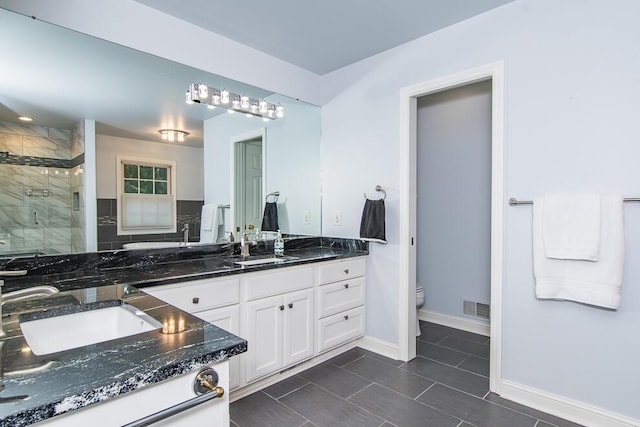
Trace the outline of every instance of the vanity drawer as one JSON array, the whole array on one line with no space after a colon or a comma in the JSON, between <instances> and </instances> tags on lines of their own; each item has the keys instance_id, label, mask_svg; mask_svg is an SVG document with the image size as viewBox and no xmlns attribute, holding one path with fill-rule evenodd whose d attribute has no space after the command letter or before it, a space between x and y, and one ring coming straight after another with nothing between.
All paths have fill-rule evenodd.
<instances>
[{"instance_id":1,"label":"vanity drawer","mask_svg":"<svg viewBox=\"0 0 640 427\"><path fill-rule=\"evenodd\" d=\"M239 303L239 279L235 278L234 279L218 280L201 280L184 283L182 284L145 288L145 292L168 303L188 312L193 313L218 307Z\"/></svg>"},{"instance_id":2,"label":"vanity drawer","mask_svg":"<svg viewBox=\"0 0 640 427\"><path fill-rule=\"evenodd\" d=\"M324 285L318 287L318 317L321 318L341 312L364 304L365 300L365 277L358 277L351 279Z\"/></svg>"},{"instance_id":3,"label":"vanity drawer","mask_svg":"<svg viewBox=\"0 0 640 427\"><path fill-rule=\"evenodd\" d=\"M364 335L365 329L365 308L363 306L318 320L318 352L322 352L331 348L337 346Z\"/></svg>"},{"instance_id":4,"label":"vanity drawer","mask_svg":"<svg viewBox=\"0 0 640 427\"><path fill-rule=\"evenodd\" d=\"M360 258L358 259L350 259L324 264L319 267L319 280L320 284L330 283L348 279L353 277L364 276L366 271L366 262L364 258Z\"/></svg>"},{"instance_id":5,"label":"vanity drawer","mask_svg":"<svg viewBox=\"0 0 640 427\"><path fill-rule=\"evenodd\" d=\"M248 301L289 292L313 287L314 283L314 272L313 267L305 267L299 268L295 267L291 267L273 272L262 272L247 276L242 280L246 284L245 293L245 297Z\"/></svg>"}]
</instances>

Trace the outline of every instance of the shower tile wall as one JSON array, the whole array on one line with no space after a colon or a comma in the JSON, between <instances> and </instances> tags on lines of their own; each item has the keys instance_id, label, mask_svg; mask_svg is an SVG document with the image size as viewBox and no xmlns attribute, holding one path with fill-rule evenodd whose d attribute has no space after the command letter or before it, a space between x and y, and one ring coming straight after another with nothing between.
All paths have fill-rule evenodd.
<instances>
[{"instance_id":1,"label":"shower tile wall","mask_svg":"<svg viewBox=\"0 0 640 427\"><path fill-rule=\"evenodd\" d=\"M97 204L98 226L98 250L114 250L121 249L123 244L132 242L165 241L180 241L183 235L180 231L184 224L189 224L189 240L197 242L200 238L200 233L201 211L204 201L177 200L177 233L134 235L117 235L117 199L98 199Z\"/></svg>"},{"instance_id":2,"label":"shower tile wall","mask_svg":"<svg viewBox=\"0 0 640 427\"><path fill-rule=\"evenodd\" d=\"M67 130L5 122L0 122L0 183L0 254L27 253L71 253L71 172L64 166L69 164L71 153L70 148L71 132ZM45 175L45 165L60 165L64 167L48 167L49 173Z\"/></svg>"},{"instance_id":3,"label":"shower tile wall","mask_svg":"<svg viewBox=\"0 0 640 427\"><path fill-rule=\"evenodd\" d=\"M70 151L72 162L71 175L71 240L72 252L84 252L86 248L85 216L85 186L84 165L85 139L85 123L82 121L75 125L71 132ZM77 205L73 194L77 194Z\"/></svg>"}]
</instances>

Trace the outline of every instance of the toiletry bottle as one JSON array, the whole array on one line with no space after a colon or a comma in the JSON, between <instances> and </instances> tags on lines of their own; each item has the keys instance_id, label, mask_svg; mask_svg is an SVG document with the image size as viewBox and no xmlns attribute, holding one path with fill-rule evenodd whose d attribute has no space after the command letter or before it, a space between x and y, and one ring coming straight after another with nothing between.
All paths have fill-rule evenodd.
<instances>
[{"instance_id":1,"label":"toiletry bottle","mask_svg":"<svg viewBox=\"0 0 640 427\"><path fill-rule=\"evenodd\" d=\"M276 238L274 242L274 252L275 256L284 256L284 241L280 230L278 230L278 233Z\"/></svg>"}]
</instances>

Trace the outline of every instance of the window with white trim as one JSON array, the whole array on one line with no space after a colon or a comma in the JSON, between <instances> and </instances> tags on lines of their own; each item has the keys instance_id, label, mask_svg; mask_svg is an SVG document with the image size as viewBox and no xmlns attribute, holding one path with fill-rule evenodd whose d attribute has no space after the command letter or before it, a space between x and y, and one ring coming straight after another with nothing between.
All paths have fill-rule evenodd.
<instances>
[{"instance_id":1,"label":"window with white trim","mask_svg":"<svg viewBox=\"0 0 640 427\"><path fill-rule=\"evenodd\" d=\"M176 232L176 163L171 161L143 159L117 156L118 203L117 226L119 235L146 234L160 234Z\"/></svg>"}]
</instances>

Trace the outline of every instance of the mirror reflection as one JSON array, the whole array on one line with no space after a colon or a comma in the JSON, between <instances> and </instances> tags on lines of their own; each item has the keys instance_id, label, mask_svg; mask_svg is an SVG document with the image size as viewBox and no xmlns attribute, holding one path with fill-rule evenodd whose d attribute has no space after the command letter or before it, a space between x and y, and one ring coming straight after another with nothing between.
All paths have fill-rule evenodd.
<instances>
[{"instance_id":1,"label":"mirror reflection","mask_svg":"<svg viewBox=\"0 0 640 427\"><path fill-rule=\"evenodd\" d=\"M320 108L261 89L0 9L0 36L4 41L0 46L3 64L0 74L0 257L119 249L134 242L179 242L185 239L192 243L218 241L249 231L259 238L268 193L278 192L277 206L278 226L285 234L320 235ZM285 117L264 123L261 118L229 113L223 108L210 109L205 105L186 105L185 92L194 81L284 106ZM160 129L187 132L182 142L177 133L161 135ZM17 116L32 117L32 122L21 122Z\"/></svg>"}]
</instances>

